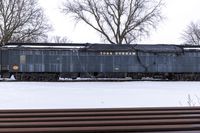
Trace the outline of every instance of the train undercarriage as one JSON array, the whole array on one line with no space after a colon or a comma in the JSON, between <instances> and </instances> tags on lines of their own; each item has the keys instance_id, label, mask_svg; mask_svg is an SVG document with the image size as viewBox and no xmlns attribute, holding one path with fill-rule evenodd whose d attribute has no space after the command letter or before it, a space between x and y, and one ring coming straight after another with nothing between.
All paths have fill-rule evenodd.
<instances>
[{"instance_id":1,"label":"train undercarriage","mask_svg":"<svg viewBox=\"0 0 200 133\"><path fill-rule=\"evenodd\" d=\"M96 79L94 80L103 79L115 79L115 80L119 79L123 79L128 78L134 80L149 80L147 79L153 80L157 80L176 81L200 81L200 73L127 73L123 72L117 73L98 73L100 72L80 73L76 72L70 73L11 73L5 72L7 73L2 73L1 76L3 78L11 78L12 74L16 80L19 81L57 81L61 78L62 79L72 79L74 80L78 78L81 79L86 79L84 78L91 79Z\"/></svg>"}]
</instances>

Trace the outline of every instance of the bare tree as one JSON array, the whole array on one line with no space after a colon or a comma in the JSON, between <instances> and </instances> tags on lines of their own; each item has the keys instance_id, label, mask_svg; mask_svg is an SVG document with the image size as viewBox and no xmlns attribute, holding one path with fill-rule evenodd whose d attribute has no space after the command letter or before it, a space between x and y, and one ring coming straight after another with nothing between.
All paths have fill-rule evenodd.
<instances>
[{"instance_id":1,"label":"bare tree","mask_svg":"<svg viewBox=\"0 0 200 133\"><path fill-rule=\"evenodd\" d=\"M55 36L53 36L50 40L50 42L57 43L67 43L71 42L67 37Z\"/></svg>"},{"instance_id":2,"label":"bare tree","mask_svg":"<svg viewBox=\"0 0 200 133\"><path fill-rule=\"evenodd\" d=\"M36 42L47 37L46 34L51 28L50 24L45 23L47 22L42 9L38 6L38 1L36 0L1 0L0 3L0 44L4 44L10 42Z\"/></svg>"},{"instance_id":3,"label":"bare tree","mask_svg":"<svg viewBox=\"0 0 200 133\"><path fill-rule=\"evenodd\" d=\"M190 45L200 45L200 24L198 23L191 22L187 27L187 28L182 35L182 37L184 41L185 44Z\"/></svg>"},{"instance_id":4,"label":"bare tree","mask_svg":"<svg viewBox=\"0 0 200 133\"><path fill-rule=\"evenodd\" d=\"M72 0L67 0L63 5L63 12L66 14L71 14L75 18L76 22L83 21L94 29L100 33L102 38L110 43L118 44L129 43L139 40L143 36L149 35L151 29L156 28L158 24L162 19L161 10L164 4L162 0L157 1L155 0Z\"/></svg>"}]
</instances>

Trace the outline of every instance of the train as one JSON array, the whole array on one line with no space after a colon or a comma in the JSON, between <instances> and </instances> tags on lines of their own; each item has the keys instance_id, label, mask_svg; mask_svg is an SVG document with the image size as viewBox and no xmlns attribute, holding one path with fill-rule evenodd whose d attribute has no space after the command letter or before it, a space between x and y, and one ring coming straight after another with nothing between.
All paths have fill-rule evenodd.
<instances>
[{"instance_id":1,"label":"train","mask_svg":"<svg viewBox=\"0 0 200 133\"><path fill-rule=\"evenodd\" d=\"M62 44L50 43L9 43L0 47L0 72L1 78L11 78L12 76L19 81L57 81L62 78L67 79L87 78L92 79L110 79L129 78L135 80L141 80L146 78L168 80L183 80L189 81L193 80L196 81L200 80L200 46L179 45L169 44L125 44L121 45L111 44L69 43Z\"/></svg>"}]
</instances>

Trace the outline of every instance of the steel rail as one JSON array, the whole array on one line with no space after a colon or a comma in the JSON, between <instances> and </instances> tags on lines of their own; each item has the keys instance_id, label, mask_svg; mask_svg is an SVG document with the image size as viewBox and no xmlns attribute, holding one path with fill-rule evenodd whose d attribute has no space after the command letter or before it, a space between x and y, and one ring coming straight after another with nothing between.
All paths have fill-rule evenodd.
<instances>
[{"instance_id":1,"label":"steel rail","mask_svg":"<svg viewBox=\"0 0 200 133\"><path fill-rule=\"evenodd\" d=\"M56 113L50 112L49 114L49 112L27 113L0 113L0 118L13 117L55 117L59 116L60 117L77 116L126 116L143 115L158 115L156 114L164 115L168 115L175 114L173 115L190 114L200 114L200 110L185 110L179 111L181 110L175 111L177 110L174 110L170 111L121 111L115 112L117 111L111 112L113 111L107 112L54 112Z\"/></svg>"},{"instance_id":2,"label":"steel rail","mask_svg":"<svg viewBox=\"0 0 200 133\"><path fill-rule=\"evenodd\" d=\"M169 108L171 107L160 108L122 108L82 109L38 109L16 110L0 110L0 133L64 133L121 133L127 132L134 133L132 132L157 133L195 133L200 132L200 107L181 107Z\"/></svg>"}]
</instances>

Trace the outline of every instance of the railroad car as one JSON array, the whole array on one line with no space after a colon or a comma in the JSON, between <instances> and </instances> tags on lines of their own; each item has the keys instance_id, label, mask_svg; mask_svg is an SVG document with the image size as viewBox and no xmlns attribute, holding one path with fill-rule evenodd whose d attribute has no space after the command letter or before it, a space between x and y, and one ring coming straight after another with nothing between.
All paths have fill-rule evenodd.
<instances>
[{"instance_id":1,"label":"railroad car","mask_svg":"<svg viewBox=\"0 0 200 133\"><path fill-rule=\"evenodd\" d=\"M58 78L70 78L74 79L79 78L92 78L96 79L101 78L124 78L129 77L138 80L145 78L151 78L171 80L200 80L200 47L196 46L170 45L164 44L152 45L139 45L135 44L131 45L126 44L122 45L108 44L68 44L36 43L33 44L29 43L10 43L1 47L0 54L0 69L2 78L9 78L13 75L16 80L35 81L55 81L60 79Z\"/></svg>"}]
</instances>

